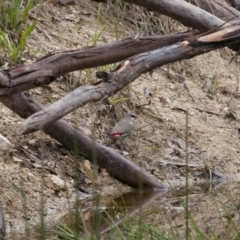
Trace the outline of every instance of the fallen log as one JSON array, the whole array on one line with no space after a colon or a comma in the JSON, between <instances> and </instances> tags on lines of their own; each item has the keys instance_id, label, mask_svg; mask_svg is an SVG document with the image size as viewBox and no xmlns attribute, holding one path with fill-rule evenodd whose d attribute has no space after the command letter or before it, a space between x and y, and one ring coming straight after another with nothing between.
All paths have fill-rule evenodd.
<instances>
[{"instance_id":1,"label":"fallen log","mask_svg":"<svg viewBox=\"0 0 240 240\"><path fill-rule=\"evenodd\" d=\"M160 181L149 174L139 167L134 163L121 155L114 149L103 145L94 141L76 129L72 127L62 120L59 120L43 129L44 132L64 145L74 151L78 150L80 154L84 155L89 160L100 167L105 169L114 177L124 183L136 188L154 188L160 191L165 191L168 189ZM43 109L40 104L31 97L27 92L22 92L24 93L14 95L0 99L1 102L13 111L18 114L22 117L25 118L29 116L34 113Z\"/></svg>"}]
</instances>

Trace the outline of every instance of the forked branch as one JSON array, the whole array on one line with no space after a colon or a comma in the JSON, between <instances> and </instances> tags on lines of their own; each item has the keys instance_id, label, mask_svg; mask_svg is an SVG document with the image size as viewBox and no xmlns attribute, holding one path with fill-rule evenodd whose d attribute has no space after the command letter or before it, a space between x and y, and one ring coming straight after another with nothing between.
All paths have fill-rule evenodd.
<instances>
[{"instance_id":1,"label":"forked branch","mask_svg":"<svg viewBox=\"0 0 240 240\"><path fill-rule=\"evenodd\" d=\"M205 35L201 35L197 37L189 36L189 40L184 41L173 45L136 55L124 61L113 71L105 74L105 78L95 85L80 87L42 111L36 113L25 120L18 130L18 134L24 134L43 129L49 124L61 118L65 115L82 106L89 102L98 101L106 98L114 94L125 87L142 74L150 70L168 63L174 62L183 59L187 59L225 46L228 44L233 44L235 41L240 39L240 25L236 25L219 30L216 29L210 33Z\"/></svg>"}]
</instances>

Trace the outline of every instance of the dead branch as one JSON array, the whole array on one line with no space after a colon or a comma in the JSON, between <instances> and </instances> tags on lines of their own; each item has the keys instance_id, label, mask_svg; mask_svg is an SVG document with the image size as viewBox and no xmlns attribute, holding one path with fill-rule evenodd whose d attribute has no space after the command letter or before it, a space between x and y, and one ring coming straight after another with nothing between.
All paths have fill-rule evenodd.
<instances>
[{"instance_id":1,"label":"dead branch","mask_svg":"<svg viewBox=\"0 0 240 240\"><path fill-rule=\"evenodd\" d=\"M133 187L153 188L157 188L159 190L166 190L167 188L159 181L151 175L150 175L131 161L127 159L121 155L114 149L100 144L94 141L76 129L72 127L62 120L58 120L44 129L44 132L64 145L74 151L78 150L80 154L84 155L89 160L100 167L105 169L113 176L117 179ZM1 102L13 111L18 114L22 117L25 118L34 113L38 111L43 110L39 103L32 98L27 92L22 92L24 93L14 95L0 99Z\"/></svg>"},{"instance_id":2,"label":"dead branch","mask_svg":"<svg viewBox=\"0 0 240 240\"><path fill-rule=\"evenodd\" d=\"M123 1L144 7L151 11L157 12L170 17L180 22L184 25L192 28L197 29L202 32L204 32L222 25L224 21L217 17L191 4L186 1L179 0L175 0L171 1L167 0L155 1L157 0L123 0Z\"/></svg>"},{"instance_id":3,"label":"dead branch","mask_svg":"<svg viewBox=\"0 0 240 240\"><path fill-rule=\"evenodd\" d=\"M112 95L122 89L142 74L150 70L168 63L174 62L182 59L186 59L223 47L239 38L240 25L225 28L212 33L193 38L190 40L179 43L166 47L137 55L130 58L121 63L114 71L107 73L105 72L100 74L105 79L94 86L85 86L78 88L50 106L42 111L36 113L25 120L18 130L18 134L24 134L43 129L44 127L76 109L79 107L84 105L89 102L98 101L106 98Z\"/></svg>"},{"instance_id":4,"label":"dead branch","mask_svg":"<svg viewBox=\"0 0 240 240\"><path fill-rule=\"evenodd\" d=\"M14 94L37 87L49 84L58 77L72 71L95 67L124 60L129 57L144 52L149 51L181 41L189 34L183 32L182 34L151 37L125 39L116 43L103 45L102 46L72 51L67 51L47 57L33 64L25 66L17 67L6 72L5 75L0 75L0 95L7 95ZM157 11L170 16L189 26L193 27L202 31L212 29L223 24L224 22L216 17L193 5L183 1L178 0L170 1L165 0L161 1L127 0L126 1L143 6L152 10ZM238 11L227 5L230 8L238 13ZM214 0L218 2L222 0ZM203 1L197 0L201 3ZM225 24L226 26L230 24Z\"/></svg>"},{"instance_id":5,"label":"dead branch","mask_svg":"<svg viewBox=\"0 0 240 240\"><path fill-rule=\"evenodd\" d=\"M97 94L94 99L96 101L116 92L133 80L146 71L164 64L185 58L189 58L205 52L225 46L238 38L237 33L238 27L226 29L233 35L231 39L228 34L218 31L212 31L209 35L204 35L197 39L176 43L183 40L189 35L166 36L165 41L161 41L158 37L153 38L151 37L136 39L127 39L113 44L77 51L70 51L54 55L41 60L31 65L18 67L10 70L0 76L0 95L2 95L0 101L15 112L24 117L28 117L32 114L42 110L39 104L32 99L26 92L19 94L14 93L51 83L57 77L72 71L94 67L119 61L128 58L115 72L100 74L107 77L104 80L89 88L85 88L85 92L92 91ZM93 162L106 169L114 176L120 180L127 183L132 186L154 187L164 189L163 184L144 172L133 163L117 153L114 149L107 147L95 142L77 130L69 126L66 122L60 120L51 124L39 126L44 128L44 132L57 140L69 148L75 149L74 143L76 143L80 152ZM222 20L190 4L180 0L170 1L166 0L160 1L148 0L124 0L127 2L134 3L145 7L151 10L157 11L172 17L186 25L204 31L220 26L224 23ZM176 54L165 58L160 54L169 54L170 52ZM55 121L60 115L53 115L50 121ZM144 52L144 53L131 58L128 57ZM11 94L15 94L6 98L2 97ZM117 83L117 89L112 83ZM82 106L87 102L81 101ZM79 104L75 102L74 107Z\"/></svg>"},{"instance_id":6,"label":"dead branch","mask_svg":"<svg viewBox=\"0 0 240 240\"><path fill-rule=\"evenodd\" d=\"M118 42L90 48L83 49L81 50L67 51L47 57L30 65L22 66L7 70L0 75L0 95L9 95L18 93L27 90L49 84L57 78L57 77L73 71L100 66L121 61L131 56L144 52L162 47L181 41L190 34L188 33L182 33L180 34L135 38L129 38Z\"/></svg>"},{"instance_id":7,"label":"dead branch","mask_svg":"<svg viewBox=\"0 0 240 240\"><path fill-rule=\"evenodd\" d=\"M229 21L235 18L235 19L240 17L240 12L236 9L232 7L223 0L212 0L208 1L202 0L190 0L190 4L191 3L204 10L212 14L225 21Z\"/></svg>"},{"instance_id":8,"label":"dead branch","mask_svg":"<svg viewBox=\"0 0 240 240\"><path fill-rule=\"evenodd\" d=\"M232 7L233 7L239 10L240 8L240 2L239 4L238 0L227 0L231 3Z\"/></svg>"}]
</instances>

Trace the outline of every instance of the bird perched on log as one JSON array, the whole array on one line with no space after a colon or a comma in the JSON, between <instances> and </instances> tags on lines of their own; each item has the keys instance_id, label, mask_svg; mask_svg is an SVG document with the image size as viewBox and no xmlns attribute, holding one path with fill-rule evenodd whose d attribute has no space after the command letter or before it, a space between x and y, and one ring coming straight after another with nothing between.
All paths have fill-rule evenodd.
<instances>
[{"instance_id":1,"label":"bird perched on log","mask_svg":"<svg viewBox=\"0 0 240 240\"><path fill-rule=\"evenodd\" d=\"M123 139L130 135L132 131L134 122L137 117L138 119L138 116L134 114L128 114L117 123L116 124L113 129L111 133L111 136L116 139Z\"/></svg>"}]
</instances>

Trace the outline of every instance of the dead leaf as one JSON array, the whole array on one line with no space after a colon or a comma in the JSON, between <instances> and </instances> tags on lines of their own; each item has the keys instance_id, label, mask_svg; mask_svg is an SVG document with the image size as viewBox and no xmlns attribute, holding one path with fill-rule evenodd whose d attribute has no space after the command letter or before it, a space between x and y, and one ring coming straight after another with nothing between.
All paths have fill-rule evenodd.
<instances>
[{"instance_id":1,"label":"dead leaf","mask_svg":"<svg viewBox=\"0 0 240 240\"><path fill-rule=\"evenodd\" d=\"M68 14L64 16L64 19L70 21L77 23L80 21L80 18L75 18L77 17L73 14Z\"/></svg>"},{"instance_id":2,"label":"dead leaf","mask_svg":"<svg viewBox=\"0 0 240 240\"><path fill-rule=\"evenodd\" d=\"M185 154L186 148L186 142L183 140L179 138L175 139L177 140L171 140L173 141L167 140L167 142L168 144L170 148L171 148L178 151L179 152L183 154ZM188 153L198 153L201 151L188 146Z\"/></svg>"},{"instance_id":3,"label":"dead leaf","mask_svg":"<svg viewBox=\"0 0 240 240\"><path fill-rule=\"evenodd\" d=\"M144 94L147 99L149 96L152 96L152 88L148 86L147 85L144 89Z\"/></svg>"},{"instance_id":4,"label":"dead leaf","mask_svg":"<svg viewBox=\"0 0 240 240\"><path fill-rule=\"evenodd\" d=\"M178 153L185 154L185 150L184 152L181 148L180 149L178 145L174 143L174 141L167 140L167 142L170 148L172 148L174 151L174 153Z\"/></svg>"},{"instance_id":5,"label":"dead leaf","mask_svg":"<svg viewBox=\"0 0 240 240\"><path fill-rule=\"evenodd\" d=\"M179 138L178 137L177 142L182 149L185 150L186 148L186 142L183 140Z\"/></svg>"}]
</instances>

